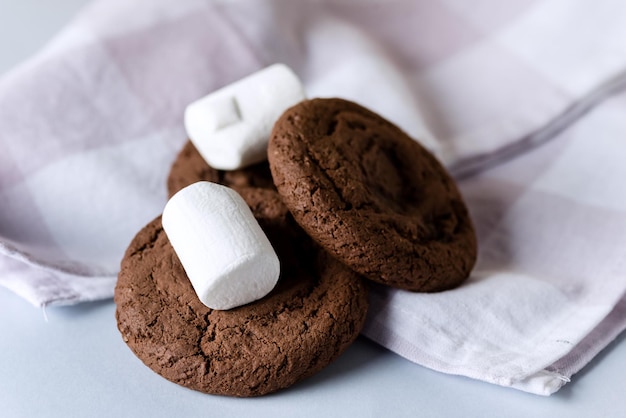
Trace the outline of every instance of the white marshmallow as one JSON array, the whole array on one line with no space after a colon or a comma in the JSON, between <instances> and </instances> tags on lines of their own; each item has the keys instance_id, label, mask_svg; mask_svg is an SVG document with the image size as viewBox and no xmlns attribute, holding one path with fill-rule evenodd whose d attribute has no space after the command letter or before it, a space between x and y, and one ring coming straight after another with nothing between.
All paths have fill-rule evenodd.
<instances>
[{"instance_id":1,"label":"white marshmallow","mask_svg":"<svg viewBox=\"0 0 626 418\"><path fill-rule=\"evenodd\" d=\"M245 202L238 193L229 188L211 182L197 182L181 190L172 197L165 206L162 217L163 227L191 282L200 300L207 306L213 309L226 310L258 300L269 293L277 283L280 270L279 260L272 246Z\"/></svg>"},{"instance_id":2,"label":"white marshmallow","mask_svg":"<svg viewBox=\"0 0 626 418\"><path fill-rule=\"evenodd\" d=\"M288 108L305 99L304 88L294 72L282 64L275 64L245 78L224 87L188 105L185 111L184 122L188 136L205 160L214 168L225 170L233 170L265 160L267 156L267 146L272 127L281 114Z\"/></svg>"}]
</instances>

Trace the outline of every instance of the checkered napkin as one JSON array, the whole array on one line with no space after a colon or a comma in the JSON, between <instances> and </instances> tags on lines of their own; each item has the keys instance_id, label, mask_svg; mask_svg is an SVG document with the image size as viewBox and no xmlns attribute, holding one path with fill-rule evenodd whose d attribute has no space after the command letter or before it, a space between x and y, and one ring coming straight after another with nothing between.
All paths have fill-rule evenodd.
<instances>
[{"instance_id":1,"label":"checkered napkin","mask_svg":"<svg viewBox=\"0 0 626 418\"><path fill-rule=\"evenodd\" d=\"M111 297L121 255L133 235L164 208L167 170L185 139L181 118L186 103L274 62L285 62L301 76L310 96L337 96L355 100L375 110L425 142L458 178L479 233L479 261L470 279L461 288L436 294L415 294L376 286L364 334L410 360L434 369L541 394L552 394L626 326L626 188L622 179L626 178L626 94L618 93L626 81L626 3L606 0L532 0L466 2L461 0L302 2L261 0L239 1L100 0L91 4L37 56L0 78L0 283L37 305L73 303Z\"/></svg>"}]
</instances>

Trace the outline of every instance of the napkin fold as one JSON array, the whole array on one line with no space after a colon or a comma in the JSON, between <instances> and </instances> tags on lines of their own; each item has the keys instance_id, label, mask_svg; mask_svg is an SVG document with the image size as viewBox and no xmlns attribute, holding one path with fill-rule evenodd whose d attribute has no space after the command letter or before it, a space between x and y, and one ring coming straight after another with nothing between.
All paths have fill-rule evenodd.
<instances>
[{"instance_id":1,"label":"napkin fold","mask_svg":"<svg viewBox=\"0 0 626 418\"><path fill-rule=\"evenodd\" d=\"M553 393L626 327L626 261L626 194L623 189L626 123L621 116L626 108L626 28L621 21L626 4L613 1L479 1L356 1L330 2L167 0L98 0L86 7L42 52L0 78L0 283L38 306L74 303L111 297L121 257L132 236L163 209L166 198L165 183L169 167L186 138L182 125L183 108L193 100L274 62L285 62L302 78L310 97L341 97L354 100L382 114L428 146L457 177L476 225L479 241L479 261L470 279L460 288L435 294L417 294L375 286L365 335L412 361L443 372L462 375L539 394Z\"/></svg>"}]
</instances>

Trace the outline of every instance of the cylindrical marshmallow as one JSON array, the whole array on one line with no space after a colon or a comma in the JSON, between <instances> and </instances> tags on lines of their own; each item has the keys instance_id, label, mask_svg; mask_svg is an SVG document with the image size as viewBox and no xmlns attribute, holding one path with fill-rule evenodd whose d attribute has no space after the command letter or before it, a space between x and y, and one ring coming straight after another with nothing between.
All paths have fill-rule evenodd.
<instances>
[{"instance_id":1,"label":"cylindrical marshmallow","mask_svg":"<svg viewBox=\"0 0 626 418\"><path fill-rule=\"evenodd\" d=\"M181 190L172 197L165 206L162 217L163 227L190 280L192 285L200 300L211 309L226 310L258 300L268 294L277 283L280 271L279 260L272 246L247 205L238 193L229 188L211 182L197 182Z\"/></svg>"},{"instance_id":2,"label":"cylindrical marshmallow","mask_svg":"<svg viewBox=\"0 0 626 418\"><path fill-rule=\"evenodd\" d=\"M293 71L283 64L275 64L245 78L224 87L188 105L185 111L184 122L188 136L201 155L214 169L233 170L265 160L267 156L267 146L273 124L286 109L305 99L304 89L300 81Z\"/></svg>"}]
</instances>

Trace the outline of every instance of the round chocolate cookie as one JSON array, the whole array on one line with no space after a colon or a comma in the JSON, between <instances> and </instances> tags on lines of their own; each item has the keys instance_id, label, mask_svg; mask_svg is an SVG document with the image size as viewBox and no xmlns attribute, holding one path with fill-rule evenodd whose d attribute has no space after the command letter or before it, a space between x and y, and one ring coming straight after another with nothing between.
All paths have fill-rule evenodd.
<instances>
[{"instance_id":1,"label":"round chocolate cookie","mask_svg":"<svg viewBox=\"0 0 626 418\"><path fill-rule=\"evenodd\" d=\"M286 387L318 371L335 358L356 338L363 324L367 308L367 292L360 278L336 262L309 240L283 204L273 184L267 162L232 172L219 171L209 167L189 140L173 164L168 180L168 191L171 196L185 186L201 180L221 183L236 189L246 201L273 245L281 261L281 275L277 287L266 297L251 304L228 311L212 311L199 301L157 218L137 235L126 252L115 292L118 326L127 344L144 363L166 378L187 387L208 393L239 396L258 396Z\"/></svg>"},{"instance_id":2,"label":"round chocolate cookie","mask_svg":"<svg viewBox=\"0 0 626 418\"><path fill-rule=\"evenodd\" d=\"M363 282L357 275L334 260L324 251L308 245L298 246L281 235L286 242L277 246L281 265L281 275L277 287L265 298L247 305L227 311L212 310L203 305L197 297L161 225L161 219L157 218L138 233L125 253L115 291L116 315L119 330L128 346L146 365L165 378L186 387L207 393L236 396L258 396L284 388L320 370L341 354L358 335L364 321L367 308L367 293ZM287 257L279 248L298 247Z\"/></svg>"},{"instance_id":3,"label":"round chocolate cookie","mask_svg":"<svg viewBox=\"0 0 626 418\"><path fill-rule=\"evenodd\" d=\"M282 199L298 223L321 245L333 255L357 272L376 282L413 291L438 291L452 288L467 278L476 260L477 246L474 230L466 207L454 182L441 165L431 154L397 127L378 115L354 103L339 99L317 99L302 102L287 110L275 124L269 143L268 157L273 178Z\"/></svg>"}]
</instances>

